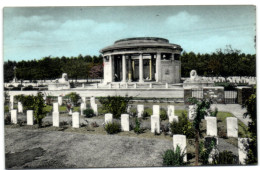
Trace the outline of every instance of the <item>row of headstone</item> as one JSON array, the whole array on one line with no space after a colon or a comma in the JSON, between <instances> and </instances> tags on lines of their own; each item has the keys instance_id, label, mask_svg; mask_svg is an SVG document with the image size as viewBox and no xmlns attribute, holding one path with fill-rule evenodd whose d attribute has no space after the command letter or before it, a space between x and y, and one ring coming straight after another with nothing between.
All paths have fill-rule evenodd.
<instances>
[{"instance_id":1,"label":"row of headstone","mask_svg":"<svg viewBox=\"0 0 260 170\"><path fill-rule=\"evenodd\" d=\"M34 123L33 110L27 110L27 125L33 125ZM12 109L11 112L11 123L16 124L17 124L18 120L18 113L16 109Z\"/></svg>"},{"instance_id":2,"label":"row of headstone","mask_svg":"<svg viewBox=\"0 0 260 170\"><path fill-rule=\"evenodd\" d=\"M244 83L255 84L256 82L256 77L246 77L234 76L232 77L226 77L228 78L220 77L202 77L203 80L211 81L216 82L224 82L239 83Z\"/></svg>"},{"instance_id":3,"label":"row of headstone","mask_svg":"<svg viewBox=\"0 0 260 170\"><path fill-rule=\"evenodd\" d=\"M121 114L121 130L124 131L130 131L129 115L130 114ZM113 114L109 113L105 114L105 124L110 123L114 122L113 121Z\"/></svg>"}]
</instances>

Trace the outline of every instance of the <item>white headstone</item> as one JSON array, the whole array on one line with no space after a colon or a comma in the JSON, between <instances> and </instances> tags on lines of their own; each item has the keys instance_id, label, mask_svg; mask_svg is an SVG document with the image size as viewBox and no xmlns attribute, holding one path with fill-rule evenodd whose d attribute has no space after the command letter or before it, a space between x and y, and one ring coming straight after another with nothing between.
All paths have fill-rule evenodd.
<instances>
[{"instance_id":1,"label":"white headstone","mask_svg":"<svg viewBox=\"0 0 260 170\"><path fill-rule=\"evenodd\" d=\"M179 121L178 116L171 115L169 118L169 123L176 122L178 122Z\"/></svg>"},{"instance_id":2,"label":"white headstone","mask_svg":"<svg viewBox=\"0 0 260 170\"><path fill-rule=\"evenodd\" d=\"M11 123L16 124L17 124L17 118L18 120L17 115L17 111L18 110L15 109L11 110Z\"/></svg>"},{"instance_id":3,"label":"white headstone","mask_svg":"<svg viewBox=\"0 0 260 170\"><path fill-rule=\"evenodd\" d=\"M27 110L27 125L33 125L34 123L33 110Z\"/></svg>"},{"instance_id":4,"label":"white headstone","mask_svg":"<svg viewBox=\"0 0 260 170\"><path fill-rule=\"evenodd\" d=\"M153 86L151 82L149 85L149 88L153 88Z\"/></svg>"},{"instance_id":5,"label":"white headstone","mask_svg":"<svg viewBox=\"0 0 260 170\"><path fill-rule=\"evenodd\" d=\"M129 123L129 114L121 114L121 127L122 131L129 131L130 128Z\"/></svg>"},{"instance_id":6,"label":"white headstone","mask_svg":"<svg viewBox=\"0 0 260 170\"><path fill-rule=\"evenodd\" d=\"M59 112L59 107L58 103L53 103L53 112Z\"/></svg>"},{"instance_id":7,"label":"white headstone","mask_svg":"<svg viewBox=\"0 0 260 170\"><path fill-rule=\"evenodd\" d=\"M165 86L166 89L168 89L168 83L166 83Z\"/></svg>"},{"instance_id":8,"label":"white headstone","mask_svg":"<svg viewBox=\"0 0 260 170\"><path fill-rule=\"evenodd\" d=\"M161 116L160 115L160 105L153 105L153 115Z\"/></svg>"},{"instance_id":9,"label":"white headstone","mask_svg":"<svg viewBox=\"0 0 260 170\"><path fill-rule=\"evenodd\" d=\"M73 111L72 113L72 108L70 108L69 113L69 115L72 115Z\"/></svg>"},{"instance_id":10,"label":"white headstone","mask_svg":"<svg viewBox=\"0 0 260 170\"><path fill-rule=\"evenodd\" d=\"M86 103L86 97L81 97L82 103Z\"/></svg>"},{"instance_id":11,"label":"white headstone","mask_svg":"<svg viewBox=\"0 0 260 170\"><path fill-rule=\"evenodd\" d=\"M112 83L108 84L110 90L112 88L112 84L110 84Z\"/></svg>"},{"instance_id":12,"label":"white headstone","mask_svg":"<svg viewBox=\"0 0 260 170\"><path fill-rule=\"evenodd\" d=\"M85 114L84 113L83 114L84 110L86 110L86 103L81 103L80 107L81 115Z\"/></svg>"},{"instance_id":13,"label":"white headstone","mask_svg":"<svg viewBox=\"0 0 260 170\"><path fill-rule=\"evenodd\" d=\"M134 86L135 90L137 88L137 84L135 82Z\"/></svg>"},{"instance_id":14,"label":"white headstone","mask_svg":"<svg viewBox=\"0 0 260 170\"><path fill-rule=\"evenodd\" d=\"M187 150L186 145L187 147L186 140L186 136L184 135L173 135L173 147L175 152L177 146L179 146L182 153L186 154L185 155L183 159L184 162L187 162Z\"/></svg>"},{"instance_id":15,"label":"white headstone","mask_svg":"<svg viewBox=\"0 0 260 170\"><path fill-rule=\"evenodd\" d=\"M124 84L126 85L126 90L128 87L128 83Z\"/></svg>"},{"instance_id":16,"label":"white headstone","mask_svg":"<svg viewBox=\"0 0 260 170\"><path fill-rule=\"evenodd\" d=\"M53 126L58 127L59 127L59 107L58 103L53 103L53 111L52 116L53 122Z\"/></svg>"},{"instance_id":17,"label":"white headstone","mask_svg":"<svg viewBox=\"0 0 260 170\"><path fill-rule=\"evenodd\" d=\"M12 95L10 95L10 108L8 109L12 110L13 109L14 101L14 96Z\"/></svg>"},{"instance_id":18,"label":"white headstone","mask_svg":"<svg viewBox=\"0 0 260 170\"><path fill-rule=\"evenodd\" d=\"M80 113L78 112L74 112L72 115L72 127L75 128L79 128L80 126L80 115L79 117Z\"/></svg>"},{"instance_id":19,"label":"white headstone","mask_svg":"<svg viewBox=\"0 0 260 170\"><path fill-rule=\"evenodd\" d=\"M226 118L227 128L227 137L238 137L238 127L237 118L233 117L228 117Z\"/></svg>"},{"instance_id":20,"label":"white headstone","mask_svg":"<svg viewBox=\"0 0 260 170\"><path fill-rule=\"evenodd\" d=\"M189 120L194 120L196 116L196 105L189 105L189 115L188 116Z\"/></svg>"},{"instance_id":21,"label":"white headstone","mask_svg":"<svg viewBox=\"0 0 260 170\"><path fill-rule=\"evenodd\" d=\"M168 117L173 116L174 116L175 112L175 108L174 105L170 105L169 104L167 113Z\"/></svg>"},{"instance_id":22,"label":"white headstone","mask_svg":"<svg viewBox=\"0 0 260 170\"><path fill-rule=\"evenodd\" d=\"M157 115L152 115L151 118L151 131L153 134L156 130L157 133L160 133L160 117Z\"/></svg>"},{"instance_id":23,"label":"white headstone","mask_svg":"<svg viewBox=\"0 0 260 170\"><path fill-rule=\"evenodd\" d=\"M18 102L18 113L23 113L23 106L21 102Z\"/></svg>"},{"instance_id":24,"label":"white headstone","mask_svg":"<svg viewBox=\"0 0 260 170\"><path fill-rule=\"evenodd\" d=\"M60 125L59 120L59 112L53 112L52 114L53 122L53 126L58 127L59 127L59 123Z\"/></svg>"},{"instance_id":25,"label":"white headstone","mask_svg":"<svg viewBox=\"0 0 260 170\"><path fill-rule=\"evenodd\" d=\"M95 97L91 97L90 100L90 105L93 110L95 110L93 108L95 104Z\"/></svg>"},{"instance_id":26,"label":"white headstone","mask_svg":"<svg viewBox=\"0 0 260 170\"><path fill-rule=\"evenodd\" d=\"M142 117L144 110L144 105L137 105L137 111L139 119L141 117Z\"/></svg>"},{"instance_id":27,"label":"white headstone","mask_svg":"<svg viewBox=\"0 0 260 170\"><path fill-rule=\"evenodd\" d=\"M110 122L111 124L113 120L113 114L109 113L106 113L105 116L105 124Z\"/></svg>"},{"instance_id":28,"label":"white headstone","mask_svg":"<svg viewBox=\"0 0 260 170\"><path fill-rule=\"evenodd\" d=\"M246 147L247 148L249 144L248 143L248 138L238 138L238 147L239 163L243 165L247 164L246 163L245 160L247 157L247 151Z\"/></svg>"},{"instance_id":29,"label":"white headstone","mask_svg":"<svg viewBox=\"0 0 260 170\"><path fill-rule=\"evenodd\" d=\"M94 112L95 115L98 115L98 105L96 104L94 104L92 108Z\"/></svg>"},{"instance_id":30,"label":"white headstone","mask_svg":"<svg viewBox=\"0 0 260 170\"><path fill-rule=\"evenodd\" d=\"M58 96L58 103L61 107L62 103L62 97L60 96Z\"/></svg>"},{"instance_id":31,"label":"white headstone","mask_svg":"<svg viewBox=\"0 0 260 170\"><path fill-rule=\"evenodd\" d=\"M207 125L207 135L210 136L217 136L217 118L215 117L209 117L209 115L206 119Z\"/></svg>"}]
</instances>

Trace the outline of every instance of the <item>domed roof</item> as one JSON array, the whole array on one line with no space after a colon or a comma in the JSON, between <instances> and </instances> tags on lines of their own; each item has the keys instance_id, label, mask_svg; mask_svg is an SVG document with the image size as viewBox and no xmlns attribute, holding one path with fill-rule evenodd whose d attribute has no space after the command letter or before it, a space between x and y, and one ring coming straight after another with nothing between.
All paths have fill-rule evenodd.
<instances>
[{"instance_id":1,"label":"domed roof","mask_svg":"<svg viewBox=\"0 0 260 170\"><path fill-rule=\"evenodd\" d=\"M107 51L114 50L124 49L131 48L138 48L142 47L147 48L153 48L157 47L174 49L174 50L178 49L182 51L182 47L176 44L171 44L170 45L169 40L163 38L153 37L136 37L134 38L129 38L117 40L113 45L106 47L100 50L101 53L103 53Z\"/></svg>"}]
</instances>

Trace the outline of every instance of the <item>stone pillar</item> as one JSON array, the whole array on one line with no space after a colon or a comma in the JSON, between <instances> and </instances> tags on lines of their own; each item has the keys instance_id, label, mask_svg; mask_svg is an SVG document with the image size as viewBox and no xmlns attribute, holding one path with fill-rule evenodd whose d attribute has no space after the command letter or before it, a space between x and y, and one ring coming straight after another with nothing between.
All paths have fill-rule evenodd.
<instances>
[{"instance_id":1,"label":"stone pillar","mask_svg":"<svg viewBox=\"0 0 260 170\"><path fill-rule=\"evenodd\" d=\"M132 79L136 78L135 77L135 63L133 59L132 62L132 71L133 75L132 73Z\"/></svg>"},{"instance_id":2,"label":"stone pillar","mask_svg":"<svg viewBox=\"0 0 260 170\"><path fill-rule=\"evenodd\" d=\"M238 138L238 148L239 162L240 164L245 165L246 163L245 164L245 160L247 157L247 151L246 147L247 148L249 144L248 143L248 138Z\"/></svg>"},{"instance_id":3,"label":"stone pillar","mask_svg":"<svg viewBox=\"0 0 260 170\"><path fill-rule=\"evenodd\" d=\"M121 130L124 131L129 131L130 130L129 119L129 114L121 114Z\"/></svg>"},{"instance_id":4,"label":"stone pillar","mask_svg":"<svg viewBox=\"0 0 260 170\"><path fill-rule=\"evenodd\" d=\"M72 115L72 127L75 128L79 128L80 126L80 119L79 114L80 116L79 112L74 112Z\"/></svg>"},{"instance_id":5,"label":"stone pillar","mask_svg":"<svg viewBox=\"0 0 260 170\"><path fill-rule=\"evenodd\" d=\"M175 152L177 146L179 146L182 153L185 153L185 155L183 159L184 162L187 162L187 153L186 155L187 151L186 146L187 146L186 141L186 136L184 135L173 135L173 147Z\"/></svg>"},{"instance_id":6,"label":"stone pillar","mask_svg":"<svg viewBox=\"0 0 260 170\"><path fill-rule=\"evenodd\" d=\"M33 110L27 110L27 125L33 125L34 123L33 114Z\"/></svg>"},{"instance_id":7,"label":"stone pillar","mask_svg":"<svg viewBox=\"0 0 260 170\"><path fill-rule=\"evenodd\" d=\"M93 110L93 108L95 104L95 97L93 95L90 99L90 106Z\"/></svg>"},{"instance_id":8,"label":"stone pillar","mask_svg":"<svg viewBox=\"0 0 260 170\"><path fill-rule=\"evenodd\" d=\"M151 118L151 131L153 134L156 130L157 133L160 133L160 117L157 115L152 115Z\"/></svg>"},{"instance_id":9,"label":"stone pillar","mask_svg":"<svg viewBox=\"0 0 260 170\"><path fill-rule=\"evenodd\" d=\"M105 124L108 123L112 123L113 119L113 114L109 113L106 113L105 116Z\"/></svg>"},{"instance_id":10,"label":"stone pillar","mask_svg":"<svg viewBox=\"0 0 260 170\"><path fill-rule=\"evenodd\" d=\"M216 137L217 135L217 118L215 117L209 117L209 115L206 119L207 129L207 135L210 136Z\"/></svg>"},{"instance_id":11,"label":"stone pillar","mask_svg":"<svg viewBox=\"0 0 260 170\"><path fill-rule=\"evenodd\" d=\"M169 104L167 113L168 117L176 115L175 114L175 109L174 105L170 105Z\"/></svg>"},{"instance_id":12,"label":"stone pillar","mask_svg":"<svg viewBox=\"0 0 260 170\"><path fill-rule=\"evenodd\" d=\"M142 117L144 110L144 105L137 105L137 110L138 118Z\"/></svg>"},{"instance_id":13,"label":"stone pillar","mask_svg":"<svg viewBox=\"0 0 260 170\"><path fill-rule=\"evenodd\" d=\"M238 125L237 118L233 117L228 117L226 118L227 128L227 137L238 137Z\"/></svg>"},{"instance_id":14,"label":"stone pillar","mask_svg":"<svg viewBox=\"0 0 260 170\"><path fill-rule=\"evenodd\" d=\"M53 103L53 111L52 115L53 121L53 126L58 127L59 127L59 112L58 103Z\"/></svg>"},{"instance_id":15,"label":"stone pillar","mask_svg":"<svg viewBox=\"0 0 260 170\"><path fill-rule=\"evenodd\" d=\"M128 57L128 82L132 82L132 62L130 54Z\"/></svg>"},{"instance_id":16,"label":"stone pillar","mask_svg":"<svg viewBox=\"0 0 260 170\"><path fill-rule=\"evenodd\" d=\"M143 77L143 55L142 52L139 56L139 81L140 83L144 82Z\"/></svg>"},{"instance_id":17,"label":"stone pillar","mask_svg":"<svg viewBox=\"0 0 260 170\"><path fill-rule=\"evenodd\" d=\"M18 110L15 109L11 110L11 123L16 124L17 124L17 118L18 120L17 115L17 111Z\"/></svg>"},{"instance_id":18,"label":"stone pillar","mask_svg":"<svg viewBox=\"0 0 260 170\"><path fill-rule=\"evenodd\" d=\"M152 80L152 55L151 58L149 60L149 80Z\"/></svg>"},{"instance_id":19,"label":"stone pillar","mask_svg":"<svg viewBox=\"0 0 260 170\"><path fill-rule=\"evenodd\" d=\"M60 96L58 96L58 103L60 107L62 104L62 97Z\"/></svg>"},{"instance_id":20,"label":"stone pillar","mask_svg":"<svg viewBox=\"0 0 260 170\"><path fill-rule=\"evenodd\" d=\"M161 80L161 53L157 53L156 58L156 82L162 81Z\"/></svg>"},{"instance_id":21,"label":"stone pillar","mask_svg":"<svg viewBox=\"0 0 260 170\"><path fill-rule=\"evenodd\" d=\"M126 82L126 57L123 53L122 58L122 82Z\"/></svg>"},{"instance_id":22,"label":"stone pillar","mask_svg":"<svg viewBox=\"0 0 260 170\"><path fill-rule=\"evenodd\" d=\"M153 115L160 116L160 105L153 105Z\"/></svg>"}]
</instances>

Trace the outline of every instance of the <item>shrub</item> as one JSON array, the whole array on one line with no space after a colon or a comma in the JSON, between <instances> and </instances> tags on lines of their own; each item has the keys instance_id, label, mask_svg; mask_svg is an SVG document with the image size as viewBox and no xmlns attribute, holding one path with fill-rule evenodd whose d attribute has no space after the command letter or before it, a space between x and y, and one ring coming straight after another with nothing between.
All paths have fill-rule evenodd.
<instances>
[{"instance_id":1,"label":"shrub","mask_svg":"<svg viewBox=\"0 0 260 170\"><path fill-rule=\"evenodd\" d=\"M91 125L93 128L98 127L100 126L95 122L92 122Z\"/></svg>"},{"instance_id":2,"label":"shrub","mask_svg":"<svg viewBox=\"0 0 260 170\"><path fill-rule=\"evenodd\" d=\"M224 150L224 151L219 153L219 155L218 155L216 160L216 164L221 165L229 165L236 164L238 163L238 159L236 155L235 155L230 151Z\"/></svg>"},{"instance_id":3,"label":"shrub","mask_svg":"<svg viewBox=\"0 0 260 170\"><path fill-rule=\"evenodd\" d=\"M102 105L103 108L109 112L112 113L115 118L120 118L121 114L127 112L127 107L129 102L132 98L133 97L129 97L113 96L110 96L106 97L100 97L100 99L99 100Z\"/></svg>"},{"instance_id":4,"label":"shrub","mask_svg":"<svg viewBox=\"0 0 260 170\"><path fill-rule=\"evenodd\" d=\"M204 142L200 142L199 147L199 158L200 162L204 165L206 165L210 162L208 162L209 156L212 150L216 145L215 141L212 140L208 145L210 145L205 147L205 143ZM217 160L213 160L213 165L214 163Z\"/></svg>"},{"instance_id":5,"label":"shrub","mask_svg":"<svg viewBox=\"0 0 260 170\"><path fill-rule=\"evenodd\" d=\"M33 86L31 85L28 86L23 89L24 90L33 90Z\"/></svg>"},{"instance_id":6,"label":"shrub","mask_svg":"<svg viewBox=\"0 0 260 170\"><path fill-rule=\"evenodd\" d=\"M145 108L144 111L143 115L144 114L149 116L153 115L153 111L152 108Z\"/></svg>"},{"instance_id":7,"label":"shrub","mask_svg":"<svg viewBox=\"0 0 260 170\"><path fill-rule=\"evenodd\" d=\"M141 123L138 118L135 118L135 125L134 129L133 129L136 134L139 134L144 132L144 128L143 130L140 125L141 125Z\"/></svg>"},{"instance_id":8,"label":"shrub","mask_svg":"<svg viewBox=\"0 0 260 170\"><path fill-rule=\"evenodd\" d=\"M162 120L166 120L167 118L167 114L166 110L162 109L160 109L160 119Z\"/></svg>"},{"instance_id":9,"label":"shrub","mask_svg":"<svg viewBox=\"0 0 260 170\"><path fill-rule=\"evenodd\" d=\"M74 105L75 106L77 106L79 104L78 101L80 98L79 94L75 93L76 92L72 92L68 94L64 97L68 97Z\"/></svg>"},{"instance_id":10,"label":"shrub","mask_svg":"<svg viewBox=\"0 0 260 170\"><path fill-rule=\"evenodd\" d=\"M195 136L195 131L194 127L192 123L188 121L187 117L183 112L182 114L179 118L179 121L177 122L172 122L170 125L170 130L172 134L182 134L187 136L187 138L194 138Z\"/></svg>"},{"instance_id":11,"label":"shrub","mask_svg":"<svg viewBox=\"0 0 260 170\"><path fill-rule=\"evenodd\" d=\"M110 122L105 124L105 129L108 134L115 134L120 132L121 130L121 125L119 123L115 122Z\"/></svg>"},{"instance_id":12,"label":"shrub","mask_svg":"<svg viewBox=\"0 0 260 170\"><path fill-rule=\"evenodd\" d=\"M6 117L5 118L4 121L5 125L10 125L11 123L11 116L12 115L8 114L4 116Z\"/></svg>"},{"instance_id":13,"label":"shrub","mask_svg":"<svg viewBox=\"0 0 260 170\"><path fill-rule=\"evenodd\" d=\"M87 109L83 111L83 114L86 116L84 117L90 118L94 116L95 115L93 109L89 108L87 108Z\"/></svg>"},{"instance_id":14,"label":"shrub","mask_svg":"<svg viewBox=\"0 0 260 170\"><path fill-rule=\"evenodd\" d=\"M149 118L149 114L148 113L144 111L142 115L142 118L143 120L147 118L148 116Z\"/></svg>"},{"instance_id":15,"label":"shrub","mask_svg":"<svg viewBox=\"0 0 260 170\"><path fill-rule=\"evenodd\" d=\"M177 145L175 152L174 150L170 150L170 149L165 152L163 156L163 165L166 166L178 166L183 165L185 164L183 160L183 159L185 155L181 150L179 146Z\"/></svg>"}]
</instances>

